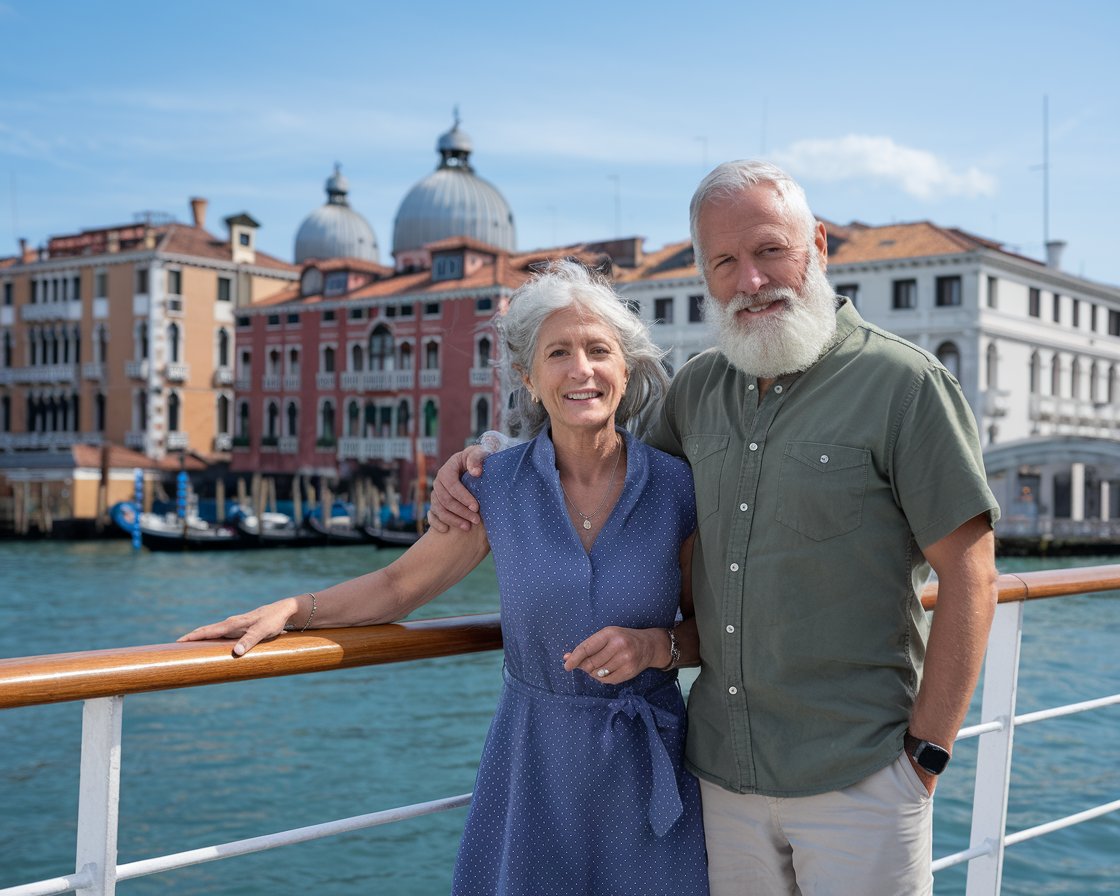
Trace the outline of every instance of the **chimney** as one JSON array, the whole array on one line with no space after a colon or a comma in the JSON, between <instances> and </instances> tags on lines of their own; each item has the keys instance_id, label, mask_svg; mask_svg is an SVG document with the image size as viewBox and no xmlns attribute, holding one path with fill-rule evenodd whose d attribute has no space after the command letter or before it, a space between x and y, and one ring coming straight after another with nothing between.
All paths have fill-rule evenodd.
<instances>
[{"instance_id":1,"label":"chimney","mask_svg":"<svg viewBox=\"0 0 1120 896\"><path fill-rule=\"evenodd\" d=\"M24 238L20 238L19 242L21 262L25 264L35 262L37 254L34 248L28 246L28 241Z\"/></svg>"},{"instance_id":2,"label":"chimney","mask_svg":"<svg viewBox=\"0 0 1120 896\"><path fill-rule=\"evenodd\" d=\"M190 202L194 228L204 229L208 202L205 198L197 197L190 198Z\"/></svg>"},{"instance_id":3,"label":"chimney","mask_svg":"<svg viewBox=\"0 0 1120 896\"><path fill-rule=\"evenodd\" d=\"M1047 258L1046 263L1049 268L1060 269L1061 265L1061 256L1067 244L1065 241L1057 240L1052 240L1046 243L1046 254Z\"/></svg>"}]
</instances>

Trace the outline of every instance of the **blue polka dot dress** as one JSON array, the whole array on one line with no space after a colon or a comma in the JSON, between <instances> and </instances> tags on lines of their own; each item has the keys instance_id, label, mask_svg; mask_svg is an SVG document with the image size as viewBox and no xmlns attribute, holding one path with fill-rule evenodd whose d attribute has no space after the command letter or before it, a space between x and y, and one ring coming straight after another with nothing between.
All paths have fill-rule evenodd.
<instances>
[{"instance_id":1,"label":"blue polka dot dress","mask_svg":"<svg viewBox=\"0 0 1120 896\"><path fill-rule=\"evenodd\" d=\"M482 479L463 479L479 502L497 569L504 643L504 686L483 752L454 875L453 896L631 896L702 896L709 893L698 784L681 765L687 717L675 674L649 668L622 685L602 684L582 671L565 672L562 656L603 626L668 627L674 623L680 594L679 547L696 526L692 477L686 463L648 447L626 434L627 463L624 490L588 554L567 515L548 432L528 443L489 457Z\"/></svg>"}]
</instances>

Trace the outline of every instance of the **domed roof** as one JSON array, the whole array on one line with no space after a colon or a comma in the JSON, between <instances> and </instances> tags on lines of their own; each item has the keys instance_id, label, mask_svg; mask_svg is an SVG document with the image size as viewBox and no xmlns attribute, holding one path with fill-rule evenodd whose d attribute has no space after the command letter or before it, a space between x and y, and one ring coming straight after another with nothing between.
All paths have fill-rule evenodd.
<instances>
[{"instance_id":1,"label":"domed roof","mask_svg":"<svg viewBox=\"0 0 1120 896\"><path fill-rule=\"evenodd\" d=\"M363 217L349 206L347 196L349 188L348 182L336 163L333 175L326 181L327 203L314 211L304 220L297 232L295 243L295 262L299 264L309 259L321 259L347 257L379 262L379 248L373 229Z\"/></svg>"},{"instance_id":2,"label":"domed roof","mask_svg":"<svg viewBox=\"0 0 1120 896\"><path fill-rule=\"evenodd\" d=\"M419 248L428 243L454 236L467 236L510 251L516 248L515 228L511 209L501 193L490 183L475 174L469 160L472 144L470 138L460 129L457 115L452 129L438 138L437 147L441 159L436 171L416 184L403 199L396 216L392 250L394 255Z\"/></svg>"}]
</instances>

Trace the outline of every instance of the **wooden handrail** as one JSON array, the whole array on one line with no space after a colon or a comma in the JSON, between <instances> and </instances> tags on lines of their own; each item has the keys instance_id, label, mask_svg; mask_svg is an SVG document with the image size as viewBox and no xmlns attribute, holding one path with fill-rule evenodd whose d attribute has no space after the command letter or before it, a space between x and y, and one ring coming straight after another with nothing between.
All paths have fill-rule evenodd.
<instances>
[{"instance_id":1,"label":"wooden handrail","mask_svg":"<svg viewBox=\"0 0 1120 896\"><path fill-rule=\"evenodd\" d=\"M27 657L0 660L0 709L321 671L494 650L502 646L499 615L487 614L363 627L314 630L303 634L287 633L274 640L260 644L242 657L232 656L232 641L175 643Z\"/></svg>"},{"instance_id":2,"label":"wooden handrail","mask_svg":"<svg viewBox=\"0 0 1120 896\"><path fill-rule=\"evenodd\" d=\"M0 709L329 670L495 650L501 647L500 619L497 613L362 627L317 630L302 634L290 633L260 645L242 657L234 658L229 641L176 643L17 658L0 660ZM1055 597L1120 589L1120 564L1003 575L998 580L999 602ZM923 591L922 602L927 609L935 608L937 585L932 583Z\"/></svg>"}]
</instances>

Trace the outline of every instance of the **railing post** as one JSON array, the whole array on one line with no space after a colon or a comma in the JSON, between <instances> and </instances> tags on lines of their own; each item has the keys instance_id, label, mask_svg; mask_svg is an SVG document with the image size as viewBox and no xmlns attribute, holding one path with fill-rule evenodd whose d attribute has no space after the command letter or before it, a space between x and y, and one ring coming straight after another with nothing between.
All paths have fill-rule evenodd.
<instances>
[{"instance_id":1,"label":"railing post","mask_svg":"<svg viewBox=\"0 0 1120 896\"><path fill-rule=\"evenodd\" d=\"M117 876L117 852L121 756L123 696L88 699L84 702L76 857L76 872L86 871L92 879L90 886L75 891L81 896L114 896Z\"/></svg>"},{"instance_id":2,"label":"railing post","mask_svg":"<svg viewBox=\"0 0 1120 896\"><path fill-rule=\"evenodd\" d=\"M968 869L966 896L998 896L1001 887L1013 739L1024 600L998 604L990 635L984 669L981 724L993 721L1002 722L1001 729L979 735L970 842L973 847L987 845L989 854L970 860Z\"/></svg>"}]
</instances>

